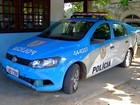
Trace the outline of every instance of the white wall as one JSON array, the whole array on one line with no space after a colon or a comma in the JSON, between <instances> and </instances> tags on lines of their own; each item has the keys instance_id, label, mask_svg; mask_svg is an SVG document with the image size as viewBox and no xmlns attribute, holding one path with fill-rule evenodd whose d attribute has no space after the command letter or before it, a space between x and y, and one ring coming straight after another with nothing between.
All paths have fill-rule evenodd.
<instances>
[{"instance_id":1,"label":"white wall","mask_svg":"<svg viewBox=\"0 0 140 105\"><path fill-rule=\"evenodd\" d=\"M0 62L1 64L2 59L5 55L6 51L8 48L10 46L15 43L19 42L28 38L33 37L39 34L41 32L32 32L28 33L30 32L26 33L25 32L23 33L0 33Z\"/></svg>"},{"instance_id":2,"label":"white wall","mask_svg":"<svg viewBox=\"0 0 140 105\"><path fill-rule=\"evenodd\" d=\"M52 24L57 21L63 19L64 9L64 0L51 0L51 12L50 10L51 16L50 15L51 24Z\"/></svg>"}]
</instances>

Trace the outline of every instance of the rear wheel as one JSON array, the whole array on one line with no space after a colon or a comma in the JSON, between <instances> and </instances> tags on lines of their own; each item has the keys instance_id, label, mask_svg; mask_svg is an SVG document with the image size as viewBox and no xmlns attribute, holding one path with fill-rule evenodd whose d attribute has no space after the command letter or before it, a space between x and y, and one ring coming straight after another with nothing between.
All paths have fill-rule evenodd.
<instances>
[{"instance_id":1,"label":"rear wheel","mask_svg":"<svg viewBox=\"0 0 140 105\"><path fill-rule=\"evenodd\" d=\"M80 75L80 68L78 64L74 64L71 66L70 67L67 72L64 80L63 89L64 93L68 94L72 94L72 93L76 92L76 91L78 88L79 81Z\"/></svg>"},{"instance_id":2,"label":"rear wheel","mask_svg":"<svg viewBox=\"0 0 140 105\"><path fill-rule=\"evenodd\" d=\"M122 67L126 67L126 68L130 66L131 64L133 55L132 54L132 50L129 49L127 52L124 60L121 64Z\"/></svg>"}]
</instances>

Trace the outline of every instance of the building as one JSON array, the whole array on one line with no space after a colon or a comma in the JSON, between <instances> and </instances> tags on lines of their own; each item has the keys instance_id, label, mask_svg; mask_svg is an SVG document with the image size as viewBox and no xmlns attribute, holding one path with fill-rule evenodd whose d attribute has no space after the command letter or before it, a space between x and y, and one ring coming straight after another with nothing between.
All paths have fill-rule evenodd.
<instances>
[{"instance_id":1,"label":"building","mask_svg":"<svg viewBox=\"0 0 140 105\"><path fill-rule=\"evenodd\" d=\"M120 4L120 0L113 0L113 2L111 2L107 8L108 8L108 11L109 9L113 17L113 19L117 19L118 20L123 21L135 27L136 27L140 28L140 0L129 0L128 6L124 7L121 7Z\"/></svg>"}]
</instances>

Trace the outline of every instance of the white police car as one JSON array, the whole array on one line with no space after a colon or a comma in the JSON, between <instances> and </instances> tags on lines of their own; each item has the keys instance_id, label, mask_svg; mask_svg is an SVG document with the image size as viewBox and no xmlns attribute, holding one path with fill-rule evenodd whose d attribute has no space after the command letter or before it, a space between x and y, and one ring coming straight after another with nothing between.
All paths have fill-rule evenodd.
<instances>
[{"instance_id":1,"label":"white police car","mask_svg":"<svg viewBox=\"0 0 140 105\"><path fill-rule=\"evenodd\" d=\"M77 18L75 17L69 19L63 20L57 22L53 25L45 30L37 36L21 42L13 45L7 50L6 57L2 60L3 71L8 77L14 80L24 84L38 91L54 91L58 90L63 89L64 93L70 94L75 92L78 88L79 79L85 79L102 72L119 64L124 67L129 67L130 63L131 65L132 58L136 52L137 42L135 34L131 31L132 27L118 21L105 19L101 18L81 17ZM84 15L84 13L83 13L79 15Z\"/></svg>"}]
</instances>

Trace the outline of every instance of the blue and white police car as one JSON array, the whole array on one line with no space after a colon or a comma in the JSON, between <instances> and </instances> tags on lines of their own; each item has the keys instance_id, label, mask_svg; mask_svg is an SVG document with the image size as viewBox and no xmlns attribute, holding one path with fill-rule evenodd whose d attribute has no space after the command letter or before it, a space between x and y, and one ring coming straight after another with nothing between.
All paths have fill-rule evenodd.
<instances>
[{"instance_id":1,"label":"blue and white police car","mask_svg":"<svg viewBox=\"0 0 140 105\"><path fill-rule=\"evenodd\" d=\"M65 94L70 94L75 92L78 88L79 80L82 79L86 79L97 74L109 69L119 64L124 67L129 67L131 63L132 59L136 52L137 47L137 43L136 34L132 30L133 28L119 21L106 19L101 17L95 18L87 17L90 15L82 13L79 16L78 13L76 18L76 14L71 18L62 20L57 22L51 26L35 37L25 40L19 43L13 45L7 50L6 57L2 60L3 71L8 77L16 81L24 84L38 91L52 91L63 90ZM80 17L82 14L85 17Z\"/></svg>"}]
</instances>

